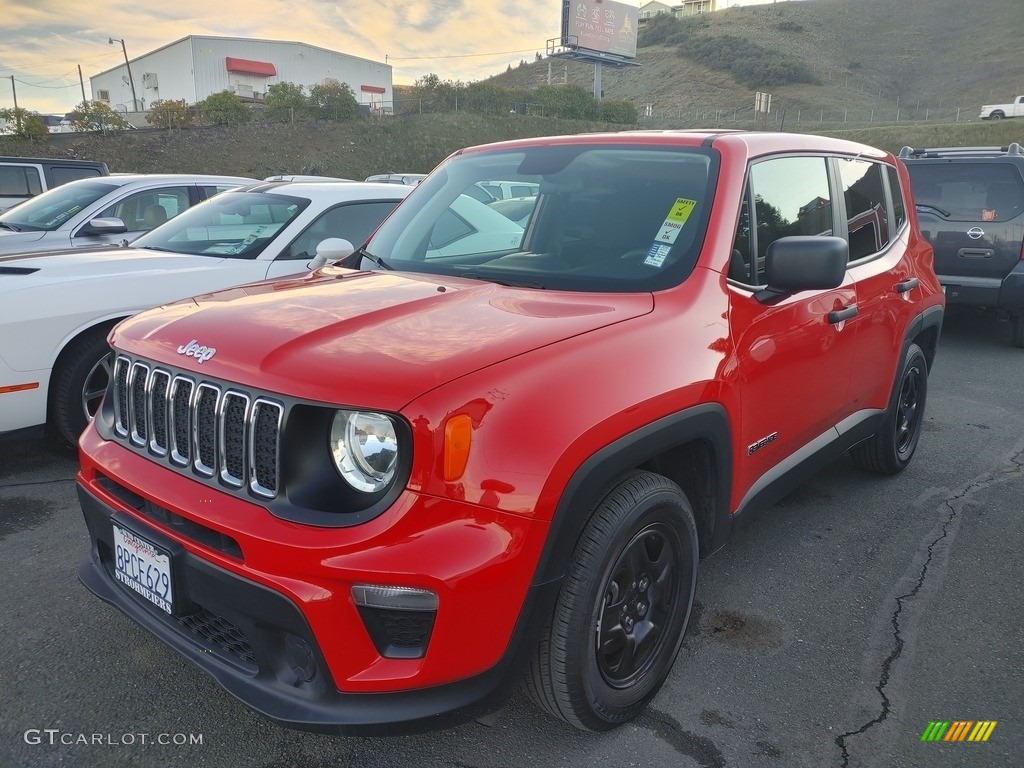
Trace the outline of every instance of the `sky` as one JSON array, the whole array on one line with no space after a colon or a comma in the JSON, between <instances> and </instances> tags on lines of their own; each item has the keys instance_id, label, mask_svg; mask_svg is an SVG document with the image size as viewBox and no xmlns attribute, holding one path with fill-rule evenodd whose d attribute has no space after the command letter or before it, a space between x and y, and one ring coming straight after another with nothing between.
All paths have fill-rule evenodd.
<instances>
[{"instance_id":1,"label":"sky","mask_svg":"<svg viewBox=\"0 0 1024 768\"><path fill-rule=\"evenodd\" d=\"M78 68L82 71L86 94L90 96L89 77L120 65L124 59L120 42L108 43L109 38L123 39L130 60L191 34L296 41L393 65L393 83L408 86L424 75L434 73L444 80L476 81L498 74L522 60L532 61L536 53L545 54L547 41L560 35L561 0L331 0L173 0L167 3L131 0L0 0L0 17L3 31L0 40L0 109L15 106L43 114L63 114L83 100ZM771 2L775 0L725 0L728 7Z\"/></svg>"}]
</instances>

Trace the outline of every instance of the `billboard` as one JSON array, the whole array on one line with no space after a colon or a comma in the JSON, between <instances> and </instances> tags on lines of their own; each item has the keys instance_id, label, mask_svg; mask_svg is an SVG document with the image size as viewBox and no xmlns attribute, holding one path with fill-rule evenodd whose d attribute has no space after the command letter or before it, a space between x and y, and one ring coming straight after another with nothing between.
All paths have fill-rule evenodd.
<instances>
[{"instance_id":1,"label":"billboard","mask_svg":"<svg viewBox=\"0 0 1024 768\"><path fill-rule=\"evenodd\" d=\"M638 6L607 0L564 0L562 11L562 28L561 45L567 48L577 48L631 59L636 57L637 37L637 27L639 10Z\"/></svg>"}]
</instances>

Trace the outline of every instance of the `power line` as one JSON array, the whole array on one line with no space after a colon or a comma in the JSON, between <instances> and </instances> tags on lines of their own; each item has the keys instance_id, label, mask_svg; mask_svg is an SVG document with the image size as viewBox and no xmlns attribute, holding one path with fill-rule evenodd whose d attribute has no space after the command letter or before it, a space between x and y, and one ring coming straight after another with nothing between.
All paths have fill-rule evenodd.
<instances>
[{"instance_id":1,"label":"power line","mask_svg":"<svg viewBox=\"0 0 1024 768\"><path fill-rule=\"evenodd\" d=\"M68 85L57 86L51 85L41 85L25 81L15 78L16 82L17 82L30 87L35 87L47 89L56 89L73 88L79 85L75 83Z\"/></svg>"}]
</instances>

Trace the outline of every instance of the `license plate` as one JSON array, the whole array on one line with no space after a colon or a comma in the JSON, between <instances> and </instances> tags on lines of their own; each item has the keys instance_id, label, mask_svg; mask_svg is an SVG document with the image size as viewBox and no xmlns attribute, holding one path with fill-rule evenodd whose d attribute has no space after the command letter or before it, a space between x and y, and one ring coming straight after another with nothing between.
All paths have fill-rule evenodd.
<instances>
[{"instance_id":1,"label":"license plate","mask_svg":"<svg viewBox=\"0 0 1024 768\"><path fill-rule=\"evenodd\" d=\"M169 614L172 613L173 599L170 559L169 554L158 548L146 540L127 530L113 525L115 550L114 554L115 576L118 581L136 592Z\"/></svg>"}]
</instances>

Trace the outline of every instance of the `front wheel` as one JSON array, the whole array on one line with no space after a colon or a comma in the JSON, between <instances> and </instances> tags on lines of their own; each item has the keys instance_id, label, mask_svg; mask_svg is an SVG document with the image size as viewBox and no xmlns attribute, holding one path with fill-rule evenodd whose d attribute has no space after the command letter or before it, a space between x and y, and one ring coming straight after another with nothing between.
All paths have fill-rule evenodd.
<instances>
[{"instance_id":1,"label":"front wheel","mask_svg":"<svg viewBox=\"0 0 1024 768\"><path fill-rule=\"evenodd\" d=\"M691 507L683 491L667 478L650 472L636 472L623 479L599 504L583 532L572 559L551 620L539 646L526 680L526 691L541 708L583 730L606 731L634 718L659 690L668 675L681 644L694 598L698 557L697 533Z\"/></svg>"},{"instance_id":2,"label":"front wheel","mask_svg":"<svg viewBox=\"0 0 1024 768\"><path fill-rule=\"evenodd\" d=\"M106 339L109 328L102 327L90 330L70 344L62 354L55 369L51 383L50 416L53 426L71 445L76 445L79 437L95 414L111 376L112 354Z\"/></svg>"},{"instance_id":3,"label":"front wheel","mask_svg":"<svg viewBox=\"0 0 1024 768\"><path fill-rule=\"evenodd\" d=\"M911 343L907 351L891 404L885 416L885 422L875 435L851 449L850 455L855 465L862 469L888 475L896 474L909 465L919 441L923 425L924 410L927 392L928 367L924 353L917 344Z\"/></svg>"}]
</instances>

